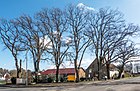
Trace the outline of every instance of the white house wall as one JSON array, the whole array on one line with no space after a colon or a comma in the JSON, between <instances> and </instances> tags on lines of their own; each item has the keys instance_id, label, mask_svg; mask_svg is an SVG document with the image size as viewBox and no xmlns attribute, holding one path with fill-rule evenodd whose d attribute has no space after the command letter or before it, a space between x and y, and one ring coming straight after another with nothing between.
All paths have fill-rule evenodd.
<instances>
[{"instance_id":1,"label":"white house wall","mask_svg":"<svg viewBox=\"0 0 140 91\"><path fill-rule=\"evenodd\" d=\"M132 62L132 73L140 73L140 61L136 62Z\"/></svg>"}]
</instances>

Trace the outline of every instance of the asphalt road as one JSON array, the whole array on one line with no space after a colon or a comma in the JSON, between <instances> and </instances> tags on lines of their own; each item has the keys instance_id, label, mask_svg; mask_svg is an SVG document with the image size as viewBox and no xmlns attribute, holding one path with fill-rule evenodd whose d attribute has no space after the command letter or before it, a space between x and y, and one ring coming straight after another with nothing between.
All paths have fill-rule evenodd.
<instances>
[{"instance_id":1,"label":"asphalt road","mask_svg":"<svg viewBox=\"0 0 140 91\"><path fill-rule=\"evenodd\" d=\"M110 81L106 81L97 83L93 83L89 85L82 86L78 88L71 90L66 90L69 91L140 91L140 77L135 77L137 78L127 78L119 80Z\"/></svg>"},{"instance_id":2,"label":"asphalt road","mask_svg":"<svg viewBox=\"0 0 140 91\"><path fill-rule=\"evenodd\" d=\"M140 91L140 77L135 77L137 78L129 78L118 80L116 80L112 81L114 80L109 81L95 82L94 81L89 83L87 83L83 85L68 86L54 87L35 87L21 88L23 87L19 88L15 88L5 87L0 87L0 91Z\"/></svg>"}]
</instances>

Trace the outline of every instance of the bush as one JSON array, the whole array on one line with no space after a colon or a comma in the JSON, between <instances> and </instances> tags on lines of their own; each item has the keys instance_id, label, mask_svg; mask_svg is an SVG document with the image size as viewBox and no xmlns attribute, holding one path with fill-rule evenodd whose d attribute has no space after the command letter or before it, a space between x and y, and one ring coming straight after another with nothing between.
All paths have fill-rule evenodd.
<instances>
[{"instance_id":1,"label":"bush","mask_svg":"<svg viewBox=\"0 0 140 91\"><path fill-rule=\"evenodd\" d=\"M47 81L48 83L52 83L53 81L53 79L52 78L48 78Z\"/></svg>"},{"instance_id":2,"label":"bush","mask_svg":"<svg viewBox=\"0 0 140 91\"><path fill-rule=\"evenodd\" d=\"M61 77L60 80L60 82L64 82L64 78Z\"/></svg>"},{"instance_id":3,"label":"bush","mask_svg":"<svg viewBox=\"0 0 140 91\"><path fill-rule=\"evenodd\" d=\"M82 81L86 80L86 78L82 78L84 77L80 78L80 81Z\"/></svg>"},{"instance_id":4,"label":"bush","mask_svg":"<svg viewBox=\"0 0 140 91\"><path fill-rule=\"evenodd\" d=\"M16 77L12 77L11 80L12 84L16 84Z\"/></svg>"}]
</instances>

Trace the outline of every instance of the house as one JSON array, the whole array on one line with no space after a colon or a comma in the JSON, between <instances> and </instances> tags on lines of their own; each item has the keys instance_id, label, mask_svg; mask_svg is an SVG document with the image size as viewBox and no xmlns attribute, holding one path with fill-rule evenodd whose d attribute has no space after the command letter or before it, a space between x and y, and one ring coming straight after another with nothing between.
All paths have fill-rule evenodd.
<instances>
[{"instance_id":1,"label":"house","mask_svg":"<svg viewBox=\"0 0 140 91\"><path fill-rule=\"evenodd\" d=\"M7 83L11 83L10 78L10 74L9 73L5 73L4 76L0 73L0 81L3 81Z\"/></svg>"},{"instance_id":2,"label":"house","mask_svg":"<svg viewBox=\"0 0 140 91\"><path fill-rule=\"evenodd\" d=\"M97 60L95 59L88 67L86 70L86 77L91 79L95 79L93 80L97 79L98 75L98 69ZM110 77L111 79L114 75L118 74L118 70L116 66L114 64L110 64L109 68L110 72ZM100 79L101 79L107 76L107 72L106 65L104 65L102 64L99 72L100 74Z\"/></svg>"},{"instance_id":3,"label":"house","mask_svg":"<svg viewBox=\"0 0 140 91\"><path fill-rule=\"evenodd\" d=\"M126 63L124 71L131 72L129 73L135 74L139 74L140 72L140 57L132 57L127 61L127 65Z\"/></svg>"},{"instance_id":4,"label":"house","mask_svg":"<svg viewBox=\"0 0 140 91\"><path fill-rule=\"evenodd\" d=\"M98 72L97 60L95 59L88 67L86 70L86 76L87 78L91 78L92 80L92 78L97 76Z\"/></svg>"},{"instance_id":5,"label":"house","mask_svg":"<svg viewBox=\"0 0 140 91\"><path fill-rule=\"evenodd\" d=\"M59 81L62 77L64 80L71 81L75 81L76 75L75 68L62 68L60 69L59 70ZM49 69L43 72L41 72L41 74L46 76L47 78L51 77L55 79L52 80L55 80L56 70L57 69ZM80 68L79 71L79 78L85 78L86 76L86 74L83 68Z\"/></svg>"},{"instance_id":6,"label":"house","mask_svg":"<svg viewBox=\"0 0 140 91\"><path fill-rule=\"evenodd\" d=\"M3 76L0 72L0 78L4 77Z\"/></svg>"},{"instance_id":7,"label":"house","mask_svg":"<svg viewBox=\"0 0 140 91\"><path fill-rule=\"evenodd\" d=\"M5 79L1 73L0 74L0 81L2 80L6 80Z\"/></svg>"}]
</instances>

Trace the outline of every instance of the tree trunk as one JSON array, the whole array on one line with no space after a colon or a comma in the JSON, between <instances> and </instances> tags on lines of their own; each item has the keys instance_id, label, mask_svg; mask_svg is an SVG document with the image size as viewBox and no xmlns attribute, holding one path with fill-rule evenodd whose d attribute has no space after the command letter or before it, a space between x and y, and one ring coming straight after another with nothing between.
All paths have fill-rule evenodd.
<instances>
[{"instance_id":1,"label":"tree trunk","mask_svg":"<svg viewBox=\"0 0 140 91\"><path fill-rule=\"evenodd\" d=\"M74 61L75 66L76 78L76 80L74 81L79 82L79 73L77 65L77 60Z\"/></svg>"},{"instance_id":2,"label":"tree trunk","mask_svg":"<svg viewBox=\"0 0 140 91\"><path fill-rule=\"evenodd\" d=\"M34 80L37 84L38 82L38 76L39 66L39 62L36 62L34 63L35 67L34 65L35 69L35 80Z\"/></svg>"},{"instance_id":3,"label":"tree trunk","mask_svg":"<svg viewBox=\"0 0 140 91\"><path fill-rule=\"evenodd\" d=\"M20 74L18 67L17 69L17 78L19 78L19 72Z\"/></svg>"},{"instance_id":4,"label":"tree trunk","mask_svg":"<svg viewBox=\"0 0 140 91\"><path fill-rule=\"evenodd\" d=\"M35 71L35 78L34 82L38 83L38 74L36 69Z\"/></svg>"},{"instance_id":5,"label":"tree trunk","mask_svg":"<svg viewBox=\"0 0 140 91\"><path fill-rule=\"evenodd\" d=\"M36 71L35 73L35 78L34 82L38 83L38 77Z\"/></svg>"},{"instance_id":6,"label":"tree trunk","mask_svg":"<svg viewBox=\"0 0 140 91\"><path fill-rule=\"evenodd\" d=\"M123 64L120 68L119 74L118 77L120 79L124 70L124 64L125 66L124 62Z\"/></svg>"},{"instance_id":7,"label":"tree trunk","mask_svg":"<svg viewBox=\"0 0 140 91\"><path fill-rule=\"evenodd\" d=\"M120 79L123 71L123 68L121 68L119 72L118 78Z\"/></svg>"},{"instance_id":8,"label":"tree trunk","mask_svg":"<svg viewBox=\"0 0 140 91\"><path fill-rule=\"evenodd\" d=\"M15 62L17 73L17 78L19 78L19 72L20 74L19 69L18 62L17 58L15 58Z\"/></svg>"},{"instance_id":9,"label":"tree trunk","mask_svg":"<svg viewBox=\"0 0 140 91\"><path fill-rule=\"evenodd\" d=\"M97 75L98 74L97 78L99 81L100 77L100 71L99 73L100 69L100 64L98 59L97 57L97 63L98 67L98 71Z\"/></svg>"},{"instance_id":10,"label":"tree trunk","mask_svg":"<svg viewBox=\"0 0 140 91\"><path fill-rule=\"evenodd\" d=\"M56 66L56 83L58 83L59 79L59 66Z\"/></svg>"},{"instance_id":11,"label":"tree trunk","mask_svg":"<svg viewBox=\"0 0 140 91\"><path fill-rule=\"evenodd\" d=\"M109 68L110 64L107 62L106 66L107 74L107 78L110 79L110 66Z\"/></svg>"}]
</instances>

